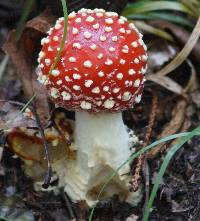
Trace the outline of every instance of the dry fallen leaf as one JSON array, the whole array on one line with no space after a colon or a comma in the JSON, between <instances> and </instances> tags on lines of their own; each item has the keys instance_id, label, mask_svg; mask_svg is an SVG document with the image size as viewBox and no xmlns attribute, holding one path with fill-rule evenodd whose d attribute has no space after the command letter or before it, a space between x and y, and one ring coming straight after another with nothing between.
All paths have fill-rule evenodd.
<instances>
[{"instance_id":1,"label":"dry fallen leaf","mask_svg":"<svg viewBox=\"0 0 200 221\"><path fill-rule=\"evenodd\" d=\"M169 90L175 93L176 94L184 96L186 96L186 95L181 85L180 85L170 78L166 76L161 76L154 74L150 74L146 76L146 79L150 81L152 81L162 86L168 90Z\"/></svg>"},{"instance_id":2,"label":"dry fallen leaf","mask_svg":"<svg viewBox=\"0 0 200 221\"><path fill-rule=\"evenodd\" d=\"M184 46L187 41L189 38L191 34L191 33L183 28L183 27L173 24L172 23L160 20L154 20L156 21L152 21L148 23L158 28L160 28L170 32L174 36L175 40L179 45ZM196 61L199 62L200 56L200 39L195 45L191 52L191 54Z\"/></svg>"},{"instance_id":3,"label":"dry fallen leaf","mask_svg":"<svg viewBox=\"0 0 200 221\"><path fill-rule=\"evenodd\" d=\"M12 102L4 101L0 101L0 128L5 130L8 129L19 127L36 127L36 125L35 120L29 117L25 114L21 113L20 110L21 106L20 105L12 104Z\"/></svg>"},{"instance_id":4,"label":"dry fallen leaf","mask_svg":"<svg viewBox=\"0 0 200 221\"><path fill-rule=\"evenodd\" d=\"M18 42L16 40L16 31L11 31L8 38L6 43L5 43L3 48L6 53L8 53L11 58L13 63L16 67L17 73L22 82L25 95L28 100L36 93L36 96L34 100L34 103L37 109L38 114L42 122L45 123L49 117L49 106L48 101L47 94L44 88L40 86L36 79L36 75L35 70L36 65L37 55L40 49L40 43L41 39L45 34L47 30L51 27L55 19L49 12L46 12L28 22L24 28L23 32Z\"/></svg>"},{"instance_id":5,"label":"dry fallen leaf","mask_svg":"<svg viewBox=\"0 0 200 221\"><path fill-rule=\"evenodd\" d=\"M165 125L162 131L158 136L157 138L158 140L164 137L169 136L176 133L181 129L184 124L186 114L187 106L187 101L184 99L180 99L182 100L177 101L175 106L174 107L172 111L172 116L170 122ZM159 145L155 148L150 150L148 154L148 157L151 158L155 157L160 151L164 144L160 144L162 145Z\"/></svg>"},{"instance_id":6,"label":"dry fallen leaf","mask_svg":"<svg viewBox=\"0 0 200 221\"><path fill-rule=\"evenodd\" d=\"M47 167L46 162L44 158L45 154L43 144L43 142L38 130L29 129L21 128L22 129L17 129L7 134L7 141L9 148L25 162L25 169L27 174L33 178L39 180L42 178L46 171ZM69 159L72 160L76 158L76 151L73 146L66 143L64 139L60 135L57 130L52 127L45 129L45 136L48 143L50 159L51 163L53 163L65 157L67 161ZM65 137L71 138L73 136L72 131L73 133L73 127L72 122L66 119L61 121L58 119L60 123L59 127L62 128L62 131Z\"/></svg>"}]
</instances>

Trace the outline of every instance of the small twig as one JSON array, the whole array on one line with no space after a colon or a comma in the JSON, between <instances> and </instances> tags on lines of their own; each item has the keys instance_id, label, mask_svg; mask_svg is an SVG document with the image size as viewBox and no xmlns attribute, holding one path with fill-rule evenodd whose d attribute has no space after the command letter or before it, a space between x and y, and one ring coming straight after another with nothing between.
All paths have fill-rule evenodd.
<instances>
[{"instance_id":1,"label":"small twig","mask_svg":"<svg viewBox=\"0 0 200 221\"><path fill-rule=\"evenodd\" d=\"M158 100L157 96L153 93L152 104L151 112L150 113L148 125L146 134L144 142L142 146L143 147L147 146L149 142L151 135L155 120L157 107L157 100ZM146 154L143 154L139 156L137 162L135 172L130 182L131 184L131 191L137 191L139 186L140 178L141 180L141 171L145 160Z\"/></svg>"},{"instance_id":2,"label":"small twig","mask_svg":"<svg viewBox=\"0 0 200 221\"><path fill-rule=\"evenodd\" d=\"M0 99L0 102L7 102L14 105L23 106L26 104L21 102L9 100L4 99Z\"/></svg>"},{"instance_id":3,"label":"small twig","mask_svg":"<svg viewBox=\"0 0 200 221\"><path fill-rule=\"evenodd\" d=\"M40 120L36 109L34 105L33 106L33 113L35 116L36 122L40 132L42 139L45 150L45 158L47 161L47 167L48 167L47 171L45 175L44 182L42 186L43 188L47 189L49 187L52 175L52 169L50 161L49 153L48 148L48 143L45 137L43 125L42 125Z\"/></svg>"},{"instance_id":4,"label":"small twig","mask_svg":"<svg viewBox=\"0 0 200 221\"><path fill-rule=\"evenodd\" d=\"M62 187L61 192L62 196L65 202L65 204L68 210L70 218L70 220L75 220L76 217L75 216L74 212L72 208L71 203L67 195L64 191Z\"/></svg>"}]
</instances>

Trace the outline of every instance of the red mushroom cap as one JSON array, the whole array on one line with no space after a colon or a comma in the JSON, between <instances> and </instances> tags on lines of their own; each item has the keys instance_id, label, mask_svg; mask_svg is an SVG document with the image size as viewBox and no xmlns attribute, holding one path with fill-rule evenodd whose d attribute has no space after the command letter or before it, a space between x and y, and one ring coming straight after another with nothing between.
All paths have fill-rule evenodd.
<instances>
[{"instance_id":1,"label":"red mushroom cap","mask_svg":"<svg viewBox=\"0 0 200 221\"><path fill-rule=\"evenodd\" d=\"M54 101L58 105L71 110L87 110L91 112L117 112L132 107L134 103L138 103L141 99L144 80L144 74L146 70L146 62L147 60L146 47L142 39L142 36L132 23L128 23L126 18L121 16L119 18L117 13L111 12L106 12L102 9L82 9L76 13L73 12L68 15L68 30L67 39L60 60L53 71L49 74L51 67L56 56L62 39L64 26L64 19L60 18L54 27L48 33L48 37L42 39L41 43L43 46L38 59L40 71L38 75L38 80L45 85L48 90L51 97Z\"/></svg>"}]
</instances>

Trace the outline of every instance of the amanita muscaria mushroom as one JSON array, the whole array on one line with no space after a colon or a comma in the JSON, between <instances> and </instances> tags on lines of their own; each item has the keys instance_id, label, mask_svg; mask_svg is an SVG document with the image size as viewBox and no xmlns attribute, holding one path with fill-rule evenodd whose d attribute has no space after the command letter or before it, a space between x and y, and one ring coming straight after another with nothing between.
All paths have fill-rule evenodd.
<instances>
[{"instance_id":1,"label":"amanita muscaria mushroom","mask_svg":"<svg viewBox=\"0 0 200 221\"><path fill-rule=\"evenodd\" d=\"M100 173L107 168L108 173L116 168L130 156L129 137L127 129L122 120L122 111L133 107L134 104L140 102L144 81L144 76L147 67L146 64L147 58L146 47L139 32L133 23L128 23L127 19L113 12L106 12L102 9L81 9L77 13L73 12L68 15L68 30L67 39L59 61L53 71L49 74L53 63L59 49L63 34L64 22L63 18L58 19L54 27L48 32L48 36L41 41L42 49L38 56L39 67L38 80L45 85L51 98L56 104L65 108L76 112L75 129L75 144L77 148L77 162L75 163L76 171L82 178L88 180L84 183L92 183L93 187L99 185L96 182ZM90 190L85 186L85 193L78 191L78 187L72 187L69 180L69 184L66 188L70 196L75 200L79 200L85 197ZM119 174L129 172L129 166L125 168ZM119 179L124 180L123 175ZM76 180L75 176L71 179Z\"/></svg>"}]
</instances>

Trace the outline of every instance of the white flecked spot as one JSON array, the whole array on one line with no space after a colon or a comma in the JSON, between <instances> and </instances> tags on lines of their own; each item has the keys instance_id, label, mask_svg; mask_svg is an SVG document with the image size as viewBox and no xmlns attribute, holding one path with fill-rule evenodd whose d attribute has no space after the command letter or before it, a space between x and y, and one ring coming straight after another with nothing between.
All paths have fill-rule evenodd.
<instances>
[{"instance_id":1,"label":"white flecked spot","mask_svg":"<svg viewBox=\"0 0 200 221\"><path fill-rule=\"evenodd\" d=\"M48 81L49 79L47 75L39 75L37 79L41 84L46 85L50 82Z\"/></svg>"},{"instance_id":2,"label":"white flecked spot","mask_svg":"<svg viewBox=\"0 0 200 221\"><path fill-rule=\"evenodd\" d=\"M121 80L123 78L123 74L122 73L118 73L117 75L117 79Z\"/></svg>"},{"instance_id":3,"label":"white flecked spot","mask_svg":"<svg viewBox=\"0 0 200 221\"><path fill-rule=\"evenodd\" d=\"M112 65L113 63L114 62L110 59L107 59L105 62L106 65Z\"/></svg>"},{"instance_id":4,"label":"white flecked spot","mask_svg":"<svg viewBox=\"0 0 200 221\"><path fill-rule=\"evenodd\" d=\"M93 27L95 29L99 29L100 25L97 23L98 24L94 24Z\"/></svg>"},{"instance_id":5,"label":"white flecked spot","mask_svg":"<svg viewBox=\"0 0 200 221\"><path fill-rule=\"evenodd\" d=\"M130 74L128 75L134 75L136 73L134 69L129 69L128 73Z\"/></svg>"},{"instance_id":6,"label":"white flecked spot","mask_svg":"<svg viewBox=\"0 0 200 221\"><path fill-rule=\"evenodd\" d=\"M48 51L53 51L53 49L50 45L48 48Z\"/></svg>"},{"instance_id":7,"label":"white flecked spot","mask_svg":"<svg viewBox=\"0 0 200 221\"><path fill-rule=\"evenodd\" d=\"M58 80L56 83L58 84L56 85L61 85L62 84L62 80Z\"/></svg>"},{"instance_id":8,"label":"white flecked spot","mask_svg":"<svg viewBox=\"0 0 200 221\"><path fill-rule=\"evenodd\" d=\"M120 24L124 24L126 22L122 19L118 19L118 23Z\"/></svg>"},{"instance_id":9,"label":"white flecked spot","mask_svg":"<svg viewBox=\"0 0 200 221\"><path fill-rule=\"evenodd\" d=\"M87 110L91 109L92 106L91 103L84 101L82 101L80 105L81 108L85 110Z\"/></svg>"},{"instance_id":10,"label":"white flecked spot","mask_svg":"<svg viewBox=\"0 0 200 221\"><path fill-rule=\"evenodd\" d=\"M131 30L126 30L127 35L128 34L131 34Z\"/></svg>"},{"instance_id":11,"label":"white flecked spot","mask_svg":"<svg viewBox=\"0 0 200 221\"><path fill-rule=\"evenodd\" d=\"M97 47L96 44L93 43L90 47L92 50L96 50Z\"/></svg>"},{"instance_id":12,"label":"white flecked spot","mask_svg":"<svg viewBox=\"0 0 200 221\"><path fill-rule=\"evenodd\" d=\"M73 48L81 49L82 48L80 43L73 43Z\"/></svg>"},{"instance_id":13,"label":"white flecked spot","mask_svg":"<svg viewBox=\"0 0 200 221\"><path fill-rule=\"evenodd\" d=\"M122 51L124 53L129 53L129 49L127 48L123 48Z\"/></svg>"},{"instance_id":14,"label":"white flecked spot","mask_svg":"<svg viewBox=\"0 0 200 221\"><path fill-rule=\"evenodd\" d=\"M112 18L106 18L105 21L106 24L113 24L113 22L114 22Z\"/></svg>"},{"instance_id":15,"label":"white flecked spot","mask_svg":"<svg viewBox=\"0 0 200 221\"><path fill-rule=\"evenodd\" d=\"M83 65L85 66L83 67L90 68L92 67L92 62L90 60L86 60Z\"/></svg>"},{"instance_id":16,"label":"white flecked spot","mask_svg":"<svg viewBox=\"0 0 200 221\"><path fill-rule=\"evenodd\" d=\"M53 30L53 28L50 28L48 32L47 30L47 34L50 35L52 34Z\"/></svg>"},{"instance_id":17,"label":"white flecked spot","mask_svg":"<svg viewBox=\"0 0 200 221\"><path fill-rule=\"evenodd\" d=\"M112 28L110 27L105 27L104 31L105 29L105 32L111 32L112 30Z\"/></svg>"},{"instance_id":18,"label":"white flecked spot","mask_svg":"<svg viewBox=\"0 0 200 221\"><path fill-rule=\"evenodd\" d=\"M96 16L99 18L103 17L103 13L102 12L98 12L97 11Z\"/></svg>"},{"instance_id":19,"label":"white flecked spot","mask_svg":"<svg viewBox=\"0 0 200 221\"><path fill-rule=\"evenodd\" d=\"M54 36L53 39L54 41L58 41L59 40L58 36Z\"/></svg>"},{"instance_id":20,"label":"white flecked spot","mask_svg":"<svg viewBox=\"0 0 200 221\"><path fill-rule=\"evenodd\" d=\"M138 103L141 101L141 95L137 95L135 98L135 102Z\"/></svg>"},{"instance_id":21,"label":"white flecked spot","mask_svg":"<svg viewBox=\"0 0 200 221\"><path fill-rule=\"evenodd\" d=\"M144 45L144 41L140 38L138 41L141 46L143 46Z\"/></svg>"},{"instance_id":22,"label":"white flecked spot","mask_svg":"<svg viewBox=\"0 0 200 221\"><path fill-rule=\"evenodd\" d=\"M104 86L103 88L103 92L104 91L108 92L109 91L109 87L108 86Z\"/></svg>"},{"instance_id":23,"label":"white flecked spot","mask_svg":"<svg viewBox=\"0 0 200 221\"><path fill-rule=\"evenodd\" d=\"M80 14L84 12L87 12L87 9L83 8L82 8L77 12Z\"/></svg>"},{"instance_id":24,"label":"white flecked spot","mask_svg":"<svg viewBox=\"0 0 200 221\"><path fill-rule=\"evenodd\" d=\"M126 80L125 83L126 88L127 87L131 87L133 84L133 82L131 81Z\"/></svg>"},{"instance_id":25,"label":"white flecked spot","mask_svg":"<svg viewBox=\"0 0 200 221\"><path fill-rule=\"evenodd\" d=\"M146 73L146 69L145 68L141 68L141 73L144 74Z\"/></svg>"},{"instance_id":26,"label":"white flecked spot","mask_svg":"<svg viewBox=\"0 0 200 221\"><path fill-rule=\"evenodd\" d=\"M42 64L39 64L40 69L41 68L44 68L44 64L40 63Z\"/></svg>"},{"instance_id":27,"label":"white flecked spot","mask_svg":"<svg viewBox=\"0 0 200 221\"><path fill-rule=\"evenodd\" d=\"M73 89L76 90L80 90L80 86L77 85L73 85Z\"/></svg>"},{"instance_id":28,"label":"white flecked spot","mask_svg":"<svg viewBox=\"0 0 200 221\"><path fill-rule=\"evenodd\" d=\"M100 93L100 91L99 87L96 87L92 89L92 93Z\"/></svg>"},{"instance_id":29,"label":"white flecked spot","mask_svg":"<svg viewBox=\"0 0 200 221\"><path fill-rule=\"evenodd\" d=\"M127 33L126 32L124 28L120 28L119 31L119 32L125 34L123 33Z\"/></svg>"},{"instance_id":30,"label":"white flecked spot","mask_svg":"<svg viewBox=\"0 0 200 221\"><path fill-rule=\"evenodd\" d=\"M120 59L120 64L125 64L126 61L124 59Z\"/></svg>"},{"instance_id":31,"label":"white flecked spot","mask_svg":"<svg viewBox=\"0 0 200 221\"><path fill-rule=\"evenodd\" d=\"M76 18L75 22L77 23L81 23L82 19L79 17L80 18Z\"/></svg>"},{"instance_id":32,"label":"white flecked spot","mask_svg":"<svg viewBox=\"0 0 200 221\"><path fill-rule=\"evenodd\" d=\"M123 16L120 16L120 20L121 19L125 21L127 21L127 18Z\"/></svg>"},{"instance_id":33,"label":"white flecked spot","mask_svg":"<svg viewBox=\"0 0 200 221\"><path fill-rule=\"evenodd\" d=\"M61 28L62 27L60 23L57 23L55 26L56 31L57 30Z\"/></svg>"},{"instance_id":34,"label":"white flecked spot","mask_svg":"<svg viewBox=\"0 0 200 221\"><path fill-rule=\"evenodd\" d=\"M100 38L101 41L105 41L106 40L106 36L101 35Z\"/></svg>"},{"instance_id":35,"label":"white flecked spot","mask_svg":"<svg viewBox=\"0 0 200 221\"><path fill-rule=\"evenodd\" d=\"M138 64L139 63L139 59L137 58L135 58L134 61L135 64Z\"/></svg>"},{"instance_id":36,"label":"white flecked spot","mask_svg":"<svg viewBox=\"0 0 200 221\"><path fill-rule=\"evenodd\" d=\"M102 71L98 72L98 76L101 77L105 76L104 75L104 73L105 72Z\"/></svg>"},{"instance_id":37,"label":"white flecked spot","mask_svg":"<svg viewBox=\"0 0 200 221\"><path fill-rule=\"evenodd\" d=\"M134 83L134 87L139 87L140 83L140 79L137 79Z\"/></svg>"},{"instance_id":38,"label":"white flecked spot","mask_svg":"<svg viewBox=\"0 0 200 221\"><path fill-rule=\"evenodd\" d=\"M148 59L147 55L142 55L141 58L142 61L147 61L147 57Z\"/></svg>"},{"instance_id":39,"label":"white flecked spot","mask_svg":"<svg viewBox=\"0 0 200 221\"><path fill-rule=\"evenodd\" d=\"M125 91L122 97L122 100L125 101L131 100L130 99L132 95L131 93L127 91L126 93Z\"/></svg>"},{"instance_id":40,"label":"white flecked spot","mask_svg":"<svg viewBox=\"0 0 200 221\"><path fill-rule=\"evenodd\" d=\"M53 69L51 73L52 75L56 77L57 76L60 74L60 71L56 69Z\"/></svg>"},{"instance_id":41,"label":"white flecked spot","mask_svg":"<svg viewBox=\"0 0 200 221\"><path fill-rule=\"evenodd\" d=\"M53 88L55 87L51 88L50 93L50 95L54 98L58 98L59 96L59 91L55 88Z\"/></svg>"},{"instance_id":42,"label":"white flecked spot","mask_svg":"<svg viewBox=\"0 0 200 221\"><path fill-rule=\"evenodd\" d=\"M79 31L77 28L73 27L72 30L72 34L76 35L77 33L78 35Z\"/></svg>"},{"instance_id":43,"label":"white flecked spot","mask_svg":"<svg viewBox=\"0 0 200 221\"><path fill-rule=\"evenodd\" d=\"M75 18L76 17L76 13L74 11L72 12L68 15L69 20L70 19Z\"/></svg>"},{"instance_id":44,"label":"white flecked spot","mask_svg":"<svg viewBox=\"0 0 200 221\"><path fill-rule=\"evenodd\" d=\"M51 64L51 60L49 59L45 59L45 61L44 61L47 66L49 66Z\"/></svg>"},{"instance_id":45,"label":"white flecked spot","mask_svg":"<svg viewBox=\"0 0 200 221\"><path fill-rule=\"evenodd\" d=\"M115 103L113 100L109 99L108 99L104 102L103 106L107 109L109 109L113 108L113 107Z\"/></svg>"},{"instance_id":46,"label":"white flecked spot","mask_svg":"<svg viewBox=\"0 0 200 221\"><path fill-rule=\"evenodd\" d=\"M115 16L114 17L118 16L118 14L114 12L106 12L105 15L109 17Z\"/></svg>"},{"instance_id":47,"label":"white flecked spot","mask_svg":"<svg viewBox=\"0 0 200 221\"><path fill-rule=\"evenodd\" d=\"M93 81L91 80L86 80L85 83L85 87L90 87L93 83Z\"/></svg>"},{"instance_id":48,"label":"white flecked spot","mask_svg":"<svg viewBox=\"0 0 200 221\"><path fill-rule=\"evenodd\" d=\"M118 93L120 90L120 88L114 88L113 91L113 93Z\"/></svg>"},{"instance_id":49,"label":"white flecked spot","mask_svg":"<svg viewBox=\"0 0 200 221\"><path fill-rule=\"evenodd\" d=\"M39 59L42 59L45 55L45 54L42 50L39 54Z\"/></svg>"},{"instance_id":50,"label":"white flecked spot","mask_svg":"<svg viewBox=\"0 0 200 221\"><path fill-rule=\"evenodd\" d=\"M90 16L89 15L86 19L86 21L90 23L94 21L96 19L94 17Z\"/></svg>"},{"instance_id":51,"label":"white flecked spot","mask_svg":"<svg viewBox=\"0 0 200 221\"><path fill-rule=\"evenodd\" d=\"M143 46L143 47L145 51L147 51L147 47L144 43Z\"/></svg>"},{"instance_id":52,"label":"white flecked spot","mask_svg":"<svg viewBox=\"0 0 200 221\"><path fill-rule=\"evenodd\" d=\"M65 91L64 91L60 94L63 96L63 100L70 100L71 98L71 94L70 94Z\"/></svg>"},{"instance_id":53,"label":"white flecked spot","mask_svg":"<svg viewBox=\"0 0 200 221\"><path fill-rule=\"evenodd\" d=\"M112 39L113 42L115 42L119 39L118 38L117 36L113 36Z\"/></svg>"},{"instance_id":54,"label":"white flecked spot","mask_svg":"<svg viewBox=\"0 0 200 221\"><path fill-rule=\"evenodd\" d=\"M81 77L79 74L75 73L73 75L74 80L75 79L80 79Z\"/></svg>"},{"instance_id":55,"label":"white flecked spot","mask_svg":"<svg viewBox=\"0 0 200 221\"><path fill-rule=\"evenodd\" d=\"M64 17L60 17L58 20L61 22L64 21Z\"/></svg>"},{"instance_id":56,"label":"white flecked spot","mask_svg":"<svg viewBox=\"0 0 200 221\"><path fill-rule=\"evenodd\" d=\"M81 14L82 17L86 17L87 15L88 14L84 12L82 13Z\"/></svg>"},{"instance_id":57,"label":"white flecked spot","mask_svg":"<svg viewBox=\"0 0 200 221\"><path fill-rule=\"evenodd\" d=\"M69 57L69 60L68 58L69 62L73 63L76 62L76 58L74 57Z\"/></svg>"},{"instance_id":58,"label":"white flecked spot","mask_svg":"<svg viewBox=\"0 0 200 221\"><path fill-rule=\"evenodd\" d=\"M68 77L70 76L65 76L65 80L68 82L73 81Z\"/></svg>"},{"instance_id":59,"label":"white flecked spot","mask_svg":"<svg viewBox=\"0 0 200 221\"><path fill-rule=\"evenodd\" d=\"M98 59L102 59L103 58L103 54L101 53L99 53L97 57Z\"/></svg>"},{"instance_id":60,"label":"white flecked spot","mask_svg":"<svg viewBox=\"0 0 200 221\"><path fill-rule=\"evenodd\" d=\"M86 39L90 39L92 36L93 35L89 32L87 31L86 30L83 34Z\"/></svg>"},{"instance_id":61,"label":"white flecked spot","mask_svg":"<svg viewBox=\"0 0 200 221\"><path fill-rule=\"evenodd\" d=\"M96 102L96 104L97 106L101 106L102 105L102 101L100 101Z\"/></svg>"},{"instance_id":62,"label":"white flecked spot","mask_svg":"<svg viewBox=\"0 0 200 221\"><path fill-rule=\"evenodd\" d=\"M51 41L47 38L43 38L41 41L41 45L47 44Z\"/></svg>"},{"instance_id":63,"label":"white flecked spot","mask_svg":"<svg viewBox=\"0 0 200 221\"><path fill-rule=\"evenodd\" d=\"M138 47L138 45L137 41L135 41L131 43L131 46L134 48Z\"/></svg>"},{"instance_id":64,"label":"white flecked spot","mask_svg":"<svg viewBox=\"0 0 200 221\"><path fill-rule=\"evenodd\" d=\"M87 11L86 12L90 14L94 13L93 12L93 10L91 9L87 9Z\"/></svg>"},{"instance_id":65,"label":"white flecked spot","mask_svg":"<svg viewBox=\"0 0 200 221\"><path fill-rule=\"evenodd\" d=\"M115 50L115 48L113 47L109 47L109 51L112 52L116 51Z\"/></svg>"},{"instance_id":66,"label":"white flecked spot","mask_svg":"<svg viewBox=\"0 0 200 221\"><path fill-rule=\"evenodd\" d=\"M129 28L133 30L134 30L138 29L136 27L133 23L129 23Z\"/></svg>"}]
</instances>

